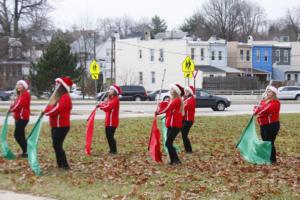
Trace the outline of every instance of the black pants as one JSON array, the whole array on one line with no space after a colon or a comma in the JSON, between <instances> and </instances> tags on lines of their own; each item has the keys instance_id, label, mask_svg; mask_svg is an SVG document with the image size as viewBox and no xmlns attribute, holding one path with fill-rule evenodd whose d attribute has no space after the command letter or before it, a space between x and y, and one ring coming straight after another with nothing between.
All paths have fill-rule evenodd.
<instances>
[{"instance_id":1,"label":"black pants","mask_svg":"<svg viewBox=\"0 0 300 200\"><path fill-rule=\"evenodd\" d=\"M194 121L183 121L183 126L181 130L182 134L182 137L185 149L186 152L191 153L192 151L192 147L189 139L188 136L191 126L192 128L193 122Z\"/></svg>"},{"instance_id":2,"label":"black pants","mask_svg":"<svg viewBox=\"0 0 300 200\"><path fill-rule=\"evenodd\" d=\"M171 164L174 163L178 162L180 161L177 154L176 150L173 146L173 143L176 137L180 131L180 128L170 127L169 127L167 131L167 139L165 144L168 149L169 157L170 155Z\"/></svg>"},{"instance_id":3,"label":"black pants","mask_svg":"<svg viewBox=\"0 0 300 200\"><path fill-rule=\"evenodd\" d=\"M69 127L62 127L58 128L53 128L51 129L52 137L53 147L55 151L57 163L59 168L62 168L69 169L69 166L67 161L65 152L63 148L63 143L67 134L69 131Z\"/></svg>"},{"instance_id":4,"label":"black pants","mask_svg":"<svg viewBox=\"0 0 300 200\"><path fill-rule=\"evenodd\" d=\"M17 120L15 123L15 127L14 136L15 138L22 150L23 154L27 153L27 142L25 136L25 128L28 123L28 120Z\"/></svg>"},{"instance_id":5,"label":"black pants","mask_svg":"<svg viewBox=\"0 0 300 200\"><path fill-rule=\"evenodd\" d=\"M115 127L108 126L106 127L105 128L106 136L109 146L110 149L110 153L116 154L117 152L116 139L115 141L114 136L116 129Z\"/></svg>"},{"instance_id":6,"label":"black pants","mask_svg":"<svg viewBox=\"0 0 300 200\"><path fill-rule=\"evenodd\" d=\"M272 144L271 158L270 159L272 163L275 163L276 161L276 151L274 143L277 135L279 131L280 127L280 123L279 122L275 122L275 123L268 124L266 125L260 126L262 140L265 141L270 141Z\"/></svg>"}]
</instances>

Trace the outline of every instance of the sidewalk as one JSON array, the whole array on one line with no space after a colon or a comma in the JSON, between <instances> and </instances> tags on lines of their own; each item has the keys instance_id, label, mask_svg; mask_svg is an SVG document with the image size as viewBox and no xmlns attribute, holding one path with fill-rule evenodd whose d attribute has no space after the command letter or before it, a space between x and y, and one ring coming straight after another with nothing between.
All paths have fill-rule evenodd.
<instances>
[{"instance_id":1,"label":"sidewalk","mask_svg":"<svg viewBox=\"0 0 300 200\"><path fill-rule=\"evenodd\" d=\"M0 190L0 200L55 200L53 199L47 198L34 196L27 194L22 194L16 193L9 191Z\"/></svg>"}]
</instances>

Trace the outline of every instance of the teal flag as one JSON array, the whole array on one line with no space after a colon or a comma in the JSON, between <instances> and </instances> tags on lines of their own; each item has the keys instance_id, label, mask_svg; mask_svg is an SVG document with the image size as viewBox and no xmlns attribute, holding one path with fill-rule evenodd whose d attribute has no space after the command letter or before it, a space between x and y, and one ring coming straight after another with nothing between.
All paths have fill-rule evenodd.
<instances>
[{"instance_id":1,"label":"teal flag","mask_svg":"<svg viewBox=\"0 0 300 200\"><path fill-rule=\"evenodd\" d=\"M36 175L40 175L41 173L41 171L38 159L38 142L41 129L42 123L43 114L41 114L38 119L33 128L27 140L27 141L28 161L31 169Z\"/></svg>"},{"instance_id":2,"label":"teal flag","mask_svg":"<svg viewBox=\"0 0 300 200\"><path fill-rule=\"evenodd\" d=\"M272 147L271 142L267 141L263 141L258 138L257 135L255 125L254 117L252 115L252 117L248 123L247 127L244 130L239 141L236 146L239 150L243 158L249 162L255 164L269 164L271 163L270 158Z\"/></svg>"},{"instance_id":3,"label":"teal flag","mask_svg":"<svg viewBox=\"0 0 300 200\"><path fill-rule=\"evenodd\" d=\"M168 150L165 144L167 139L167 128L165 124L165 117L164 117L160 120L162 121L162 125L163 139L163 147L165 152L168 153ZM173 146L176 150L178 153L180 150L178 146L174 144Z\"/></svg>"},{"instance_id":4,"label":"teal flag","mask_svg":"<svg viewBox=\"0 0 300 200\"><path fill-rule=\"evenodd\" d=\"M10 114L11 113L7 112L2 128L1 133L1 141L2 153L3 157L5 157L7 159L12 160L16 158L16 157L12 151L10 149L7 142L8 125L8 119Z\"/></svg>"}]
</instances>

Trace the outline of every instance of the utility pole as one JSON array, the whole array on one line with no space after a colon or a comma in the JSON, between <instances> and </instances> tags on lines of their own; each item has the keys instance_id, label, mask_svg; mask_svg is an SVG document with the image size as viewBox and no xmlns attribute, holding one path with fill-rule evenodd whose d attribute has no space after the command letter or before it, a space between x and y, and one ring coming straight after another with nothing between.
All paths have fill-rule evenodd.
<instances>
[{"instance_id":1,"label":"utility pole","mask_svg":"<svg viewBox=\"0 0 300 200\"><path fill-rule=\"evenodd\" d=\"M96 31L94 31L93 36L93 45L94 57L95 62L96 60ZM97 102L97 78L95 81L95 98ZM98 76L99 79L100 75L100 73Z\"/></svg>"},{"instance_id":2,"label":"utility pole","mask_svg":"<svg viewBox=\"0 0 300 200\"><path fill-rule=\"evenodd\" d=\"M112 35L111 38L111 83L115 83L116 80L114 79L116 78L115 75L116 77L115 64L115 41L116 39L114 35Z\"/></svg>"}]
</instances>

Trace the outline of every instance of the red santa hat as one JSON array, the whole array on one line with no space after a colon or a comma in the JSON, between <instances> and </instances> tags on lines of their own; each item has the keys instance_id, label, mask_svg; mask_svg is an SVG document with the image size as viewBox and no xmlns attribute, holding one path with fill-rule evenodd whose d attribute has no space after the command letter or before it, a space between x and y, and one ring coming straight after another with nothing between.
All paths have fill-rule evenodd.
<instances>
[{"instance_id":1,"label":"red santa hat","mask_svg":"<svg viewBox=\"0 0 300 200\"><path fill-rule=\"evenodd\" d=\"M191 85L186 87L185 86L185 90L189 92L190 92L191 95L195 95L195 88Z\"/></svg>"},{"instance_id":2,"label":"red santa hat","mask_svg":"<svg viewBox=\"0 0 300 200\"><path fill-rule=\"evenodd\" d=\"M171 84L170 87L170 89L174 89L178 95L183 96L184 94L184 88L178 84Z\"/></svg>"},{"instance_id":3,"label":"red santa hat","mask_svg":"<svg viewBox=\"0 0 300 200\"><path fill-rule=\"evenodd\" d=\"M27 90L29 86L29 81L27 80L20 80L17 82L17 86L18 84L23 85L23 87Z\"/></svg>"},{"instance_id":4,"label":"red santa hat","mask_svg":"<svg viewBox=\"0 0 300 200\"><path fill-rule=\"evenodd\" d=\"M278 91L276 87L273 86L269 86L265 89L268 90L269 90L273 92L274 94L275 92L276 97L278 95Z\"/></svg>"},{"instance_id":5,"label":"red santa hat","mask_svg":"<svg viewBox=\"0 0 300 200\"><path fill-rule=\"evenodd\" d=\"M122 91L120 87L115 84L114 84L110 86L110 89L114 90L118 95L121 95Z\"/></svg>"},{"instance_id":6,"label":"red santa hat","mask_svg":"<svg viewBox=\"0 0 300 200\"><path fill-rule=\"evenodd\" d=\"M63 77L55 79L56 83L59 83L63 85L68 92L70 92L70 90L73 84L73 81L68 77Z\"/></svg>"}]
</instances>

